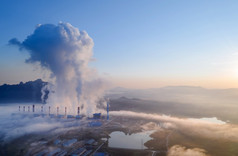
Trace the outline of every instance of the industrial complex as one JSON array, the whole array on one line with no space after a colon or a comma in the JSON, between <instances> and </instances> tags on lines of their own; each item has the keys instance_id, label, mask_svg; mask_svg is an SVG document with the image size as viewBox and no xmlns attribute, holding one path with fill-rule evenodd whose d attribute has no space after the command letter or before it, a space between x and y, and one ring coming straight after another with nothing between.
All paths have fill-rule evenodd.
<instances>
[{"instance_id":1,"label":"industrial complex","mask_svg":"<svg viewBox=\"0 0 238 156\"><path fill-rule=\"evenodd\" d=\"M14 140L10 145L17 149L10 151L14 151L17 153L10 153L16 155L23 155L46 156L62 156L66 155L77 156L96 156L119 155L154 155L158 154L163 155L166 151L158 152L145 148L144 149L143 141L140 149L130 149L130 147L123 148L110 146L110 134L113 132L122 132L127 135L130 135L134 133L141 132L141 125L142 125L148 122L135 119L126 119L122 117L118 117L109 115L109 103L107 103L106 114L97 113L93 113L91 117L80 114L80 107L77 108L77 115L67 114L67 106L64 110L64 114L60 114L58 106L55 108L48 106L45 108L46 106L37 105L19 106L18 113L13 113L12 117L17 119L20 115L22 118L43 119L52 123L61 123L59 124L64 125L59 128L56 128L46 132L42 132L37 134L30 134L27 138L23 136ZM51 113L53 109L57 109L55 114ZM43 111L47 109L47 113ZM18 146L13 146L16 144Z\"/></svg>"}]
</instances>

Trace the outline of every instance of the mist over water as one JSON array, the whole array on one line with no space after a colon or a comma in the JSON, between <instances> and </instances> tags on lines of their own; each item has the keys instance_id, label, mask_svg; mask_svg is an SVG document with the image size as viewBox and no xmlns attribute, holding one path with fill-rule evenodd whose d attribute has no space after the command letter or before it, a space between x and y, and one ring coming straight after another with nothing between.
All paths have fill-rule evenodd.
<instances>
[{"instance_id":1,"label":"mist over water","mask_svg":"<svg viewBox=\"0 0 238 156\"><path fill-rule=\"evenodd\" d=\"M38 25L32 34L30 34L22 43L15 38L10 40L8 44L17 45L21 51L22 50L27 51L30 56L26 61L26 63L34 64L39 63L42 69L50 71L51 75L49 84L42 89L43 98L46 89L50 91L47 101L47 105L60 108L61 110L67 107L68 112L72 114L77 114L77 107L81 107L81 113L89 115L95 112L98 102L102 97L105 86L105 81L99 77L96 70L89 67L89 63L93 58L93 48L94 44L92 38L88 35L86 31L80 31L68 23L64 23L60 22L58 25L46 24Z\"/></svg>"}]
</instances>

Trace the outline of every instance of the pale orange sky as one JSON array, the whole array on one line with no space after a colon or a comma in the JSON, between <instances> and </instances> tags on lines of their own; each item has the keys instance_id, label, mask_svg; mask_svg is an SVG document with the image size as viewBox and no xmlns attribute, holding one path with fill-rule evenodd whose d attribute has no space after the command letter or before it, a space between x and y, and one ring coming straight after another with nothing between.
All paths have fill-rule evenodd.
<instances>
[{"instance_id":1,"label":"pale orange sky","mask_svg":"<svg viewBox=\"0 0 238 156\"><path fill-rule=\"evenodd\" d=\"M142 89L149 88L156 88L168 86L199 86L201 87L214 89L216 88L220 89L231 88L238 88L238 78L222 77L218 77L220 78L189 78L191 79L185 78L173 78L175 79L169 78L119 78L121 79L117 78L112 79L114 86L118 86L128 88Z\"/></svg>"}]
</instances>

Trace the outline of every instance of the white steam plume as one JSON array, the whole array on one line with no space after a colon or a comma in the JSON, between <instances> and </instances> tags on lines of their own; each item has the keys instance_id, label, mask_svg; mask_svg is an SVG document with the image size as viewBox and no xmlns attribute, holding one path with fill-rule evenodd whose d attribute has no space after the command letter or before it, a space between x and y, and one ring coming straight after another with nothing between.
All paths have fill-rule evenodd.
<instances>
[{"instance_id":1,"label":"white steam plume","mask_svg":"<svg viewBox=\"0 0 238 156\"><path fill-rule=\"evenodd\" d=\"M80 31L68 23L59 23L58 25L46 24L38 25L32 34L27 37L22 43L15 38L10 40L9 43L10 44L19 46L20 51L24 49L29 52L30 56L26 61L28 63L40 63L41 67L50 71L53 85L47 88L51 88L47 103L55 107L60 107L61 112L67 106L68 110L67 111L72 114L76 114L78 106L83 106L83 113L88 114L94 112L96 108L96 104L98 100L101 96L103 92L103 81L97 75L96 71L88 66L89 63L92 59L93 53L93 49L92 51L94 45L93 41L85 31Z\"/></svg>"}]
</instances>

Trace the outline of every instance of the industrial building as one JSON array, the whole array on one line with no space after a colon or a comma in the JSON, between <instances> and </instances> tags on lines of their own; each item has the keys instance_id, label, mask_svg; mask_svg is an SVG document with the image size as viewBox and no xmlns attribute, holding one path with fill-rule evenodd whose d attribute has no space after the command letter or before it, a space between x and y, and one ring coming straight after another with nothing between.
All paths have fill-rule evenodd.
<instances>
[{"instance_id":1,"label":"industrial building","mask_svg":"<svg viewBox=\"0 0 238 156\"><path fill-rule=\"evenodd\" d=\"M59 114L59 107L56 107L56 114L51 113L53 108L49 106L48 108L48 112L44 112L44 106L40 106L41 110L40 113L36 113L37 106L35 105L31 105L33 106L22 106L22 111L20 105L18 109L19 113L12 113L13 116L18 115L22 116L23 117L43 117L56 118L63 119L61 118L72 119L81 119L85 117L84 115L80 114L80 107L77 108L77 115L73 115L67 114L67 107L65 107L64 112L64 116L63 114ZM104 116L100 113L94 113L92 118L90 117L89 117L86 119L92 120L100 120L107 118L105 119L109 120L109 102L107 102L107 106L106 110L107 112L106 117ZM101 126L101 123L98 121L99 122L92 121L94 122L89 123L89 126L93 126L91 127L97 126ZM26 108L28 108L28 111L26 111ZM30 111L31 109L29 108L32 108L32 111Z\"/></svg>"}]
</instances>

